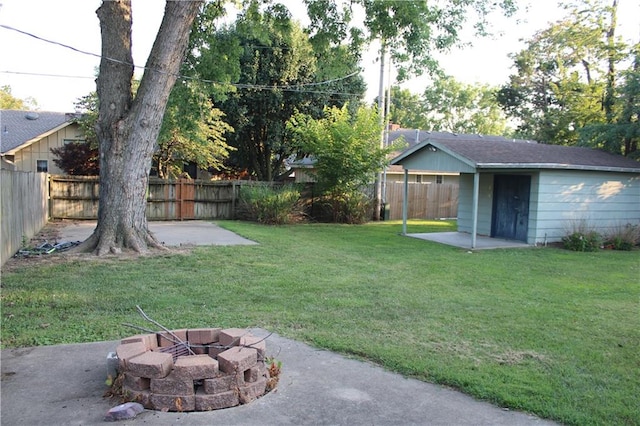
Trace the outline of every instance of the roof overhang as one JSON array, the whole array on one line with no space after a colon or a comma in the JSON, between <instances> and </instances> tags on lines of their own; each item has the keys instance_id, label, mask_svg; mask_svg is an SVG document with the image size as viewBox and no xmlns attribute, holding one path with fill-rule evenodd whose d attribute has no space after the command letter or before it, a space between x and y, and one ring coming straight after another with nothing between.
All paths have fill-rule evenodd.
<instances>
[{"instance_id":1,"label":"roof overhang","mask_svg":"<svg viewBox=\"0 0 640 426\"><path fill-rule=\"evenodd\" d=\"M636 168L612 167L595 166L562 164L552 163L477 163L477 170L490 169L490 170L499 169L524 169L549 170L553 169L558 170L571 170L594 171L599 171L625 173L640 173L640 167Z\"/></svg>"},{"instance_id":2,"label":"roof overhang","mask_svg":"<svg viewBox=\"0 0 640 426\"><path fill-rule=\"evenodd\" d=\"M471 160L451 150L447 147L436 142L426 140L407 150L391 161L390 165L401 165L404 169L419 170L442 171L454 173L472 173L476 171L477 165Z\"/></svg>"},{"instance_id":3,"label":"roof overhang","mask_svg":"<svg viewBox=\"0 0 640 426\"><path fill-rule=\"evenodd\" d=\"M35 137L26 141L20 145L10 150L6 151L3 155L15 155L15 153L30 146L31 145L38 142L43 139L75 123L74 121L68 121Z\"/></svg>"},{"instance_id":4,"label":"roof overhang","mask_svg":"<svg viewBox=\"0 0 640 426\"><path fill-rule=\"evenodd\" d=\"M640 173L640 162L638 167L616 167L581 165L556 163L477 163L466 157L437 142L427 140L407 150L392 160L390 165L400 165L405 169L415 170L448 171L446 172L473 173L485 170L508 169L553 170L571 170L594 171L625 173ZM454 160L446 162L441 160L442 153ZM441 169L438 165L447 167ZM453 170L456 166L458 170Z\"/></svg>"}]
</instances>

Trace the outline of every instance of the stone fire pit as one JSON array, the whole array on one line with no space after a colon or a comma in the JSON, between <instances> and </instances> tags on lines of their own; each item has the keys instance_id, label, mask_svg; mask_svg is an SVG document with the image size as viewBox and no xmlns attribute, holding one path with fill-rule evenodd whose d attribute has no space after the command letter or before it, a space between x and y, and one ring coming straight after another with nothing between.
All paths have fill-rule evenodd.
<instances>
[{"instance_id":1,"label":"stone fire pit","mask_svg":"<svg viewBox=\"0 0 640 426\"><path fill-rule=\"evenodd\" d=\"M127 400L141 403L145 408L166 411L206 411L226 408L248 403L260 397L266 392L269 379L269 371L265 362L266 340L254 336L245 329L198 328L137 335L122 339L116 350L119 372L123 376L122 391Z\"/></svg>"}]
</instances>

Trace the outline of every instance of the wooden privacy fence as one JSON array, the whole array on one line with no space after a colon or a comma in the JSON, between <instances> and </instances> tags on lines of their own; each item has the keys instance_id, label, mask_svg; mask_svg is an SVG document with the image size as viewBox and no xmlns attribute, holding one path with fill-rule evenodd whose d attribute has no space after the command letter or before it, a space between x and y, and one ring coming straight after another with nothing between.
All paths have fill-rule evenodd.
<instances>
[{"instance_id":1,"label":"wooden privacy fence","mask_svg":"<svg viewBox=\"0 0 640 426\"><path fill-rule=\"evenodd\" d=\"M458 197L459 184L413 183L408 183L408 219L428 219L451 218L457 217ZM402 211L404 184L400 182L392 182L386 184L386 202L389 209L389 220L398 220L402 219Z\"/></svg>"},{"instance_id":2,"label":"wooden privacy fence","mask_svg":"<svg viewBox=\"0 0 640 426\"><path fill-rule=\"evenodd\" d=\"M150 178L147 199L147 219L152 220L227 219L236 219L238 193L241 186L261 183L250 181L206 181L185 179L173 180L165 180ZM62 176L51 176L49 192L50 218L55 219L97 219L99 192L98 177ZM427 219L456 217L458 202L458 184L435 184L409 183L409 207L408 218ZM403 183L387 183L386 192L390 220L398 220L402 218Z\"/></svg>"},{"instance_id":3,"label":"wooden privacy fence","mask_svg":"<svg viewBox=\"0 0 640 426\"><path fill-rule=\"evenodd\" d=\"M236 187L243 183L239 181L205 181L185 179L171 180L165 180L150 178L147 196L147 219L152 220L224 219L232 219L234 211L237 192ZM50 176L50 215L52 219L97 219L99 196L99 181L97 177L61 176Z\"/></svg>"},{"instance_id":4,"label":"wooden privacy fence","mask_svg":"<svg viewBox=\"0 0 640 426\"><path fill-rule=\"evenodd\" d=\"M0 264L2 264L22 247L24 242L30 240L48 221L47 173L22 172L6 170L1 170L0 201L1 235L1 241Z\"/></svg>"}]
</instances>

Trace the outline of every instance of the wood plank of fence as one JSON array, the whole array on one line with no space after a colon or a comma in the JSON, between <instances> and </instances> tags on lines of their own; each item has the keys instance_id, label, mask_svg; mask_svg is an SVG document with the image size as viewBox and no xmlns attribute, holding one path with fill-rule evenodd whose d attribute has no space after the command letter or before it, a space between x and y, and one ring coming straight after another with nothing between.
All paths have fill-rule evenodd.
<instances>
[{"instance_id":1,"label":"wood plank of fence","mask_svg":"<svg viewBox=\"0 0 640 426\"><path fill-rule=\"evenodd\" d=\"M0 263L1 265L21 248L24 240L28 241L45 225L48 219L48 196L47 173L21 172L6 170L1 170L0 179L0 212L2 241L0 255Z\"/></svg>"},{"instance_id":2,"label":"wood plank of fence","mask_svg":"<svg viewBox=\"0 0 640 426\"><path fill-rule=\"evenodd\" d=\"M243 183L235 181L204 181L183 179L177 180L166 180L151 178L148 186L146 214L149 220L221 219L233 219L233 210L235 203L235 186ZM55 219L97 219L97 215L99 199L99 177L63 176L51 176L51 217Z\"/></svg>"},{"instance_id":3,"label":"wood plank of fence","mask_svg":"<svg viewBox=\"0 0 640 426\"><path fill-rule=\"evenodd\" d=\"M451 218L457 217L458 195L458 184L413 183L408 183L408 212L407 217L410 219L428 219ZM386 201L389 208L389 220L398 220L402 219L402 208L403 202L404 184L400 182L387 183L386 190Z\"/></svg>"}]
</instances>

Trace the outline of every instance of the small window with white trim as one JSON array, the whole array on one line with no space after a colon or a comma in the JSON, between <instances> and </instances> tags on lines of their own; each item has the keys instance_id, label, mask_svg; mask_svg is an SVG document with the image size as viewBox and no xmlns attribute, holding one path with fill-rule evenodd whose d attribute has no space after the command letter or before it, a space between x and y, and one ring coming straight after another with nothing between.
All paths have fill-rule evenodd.
<instances>
[{"instance_id":1,"label":"small window with white trim","mask_svg":"<svg viewBox=\"0 0 640 426\"><path fill-rule=\"evenodd\" d=\"M422 175L416 175L416 183L422 183Z\"/></svg>"},{"instance_id":2,"label":"small window with white trim","mask_svg":"<svg viewBox=\"0 0 640 426\"><path fill-rule=\"evenodd\" d=\"M443 182L443 175L436 175L436 183L438 184L442 184Z\"/></svg>"}]
</instances>

